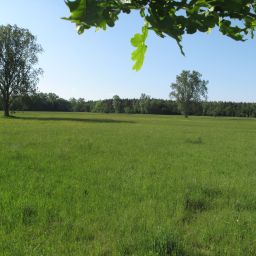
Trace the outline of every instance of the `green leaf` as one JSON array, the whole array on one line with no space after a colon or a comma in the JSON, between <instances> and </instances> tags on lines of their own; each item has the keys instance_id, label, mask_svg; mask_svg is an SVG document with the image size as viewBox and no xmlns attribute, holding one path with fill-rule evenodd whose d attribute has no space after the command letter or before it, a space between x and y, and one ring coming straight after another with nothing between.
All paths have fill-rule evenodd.
<instances>
[{"instance_id":1,"label":"green leaf","mask_svg":"<svg viewBox=\"0 0 256 256\"><path fill-rule=\"evenodd\" d=\"M180 42L182 41L178 39L176 41L179 47L180 51L183 56L185 56L185 51L184 53L183 47Z\"/></svg>"},{"instance_id":2,"label":"green leaf","mask_svg":"<svg viewBox=\"0 0 256 256\"><path fill-rule=\"evenodd\" d=\"M143 65L145 56L147 50L147 46L145 45L143 45L139 47L134 51L133 50L132 56L132 60L136 62L135 63L133 67L133 70L139 71Z\"/></svg>"},{"instance_id":3,"label":"green leaf","mask_svg":"<svg viewBox=\"0 0 256 256\"><path fill-rule=\"evenodd\" d=\"M143 39L142 35L137 33L138 34L135 34L133 38L132 37L131 42L132 46L137 47L138 47L142 44L140 43L143 43Z\"/></svg>"},{"instance_id":4,"label":"green leaf","mask_svg":"<svg viewBox=\"0 0 256 256\"><path fill-rule=\"evenodd\" d=\"M109 7L105 0L94 1L96 0L77 0L73 1L67 0L66 3L70 10L70 17L64 19L72 22L76 24L77 28L79 34L83 33L85 29L89 29L92 27L100 28L101 29L106 30L107 26L112 27L115 25L116 20L118 20L118 15L122 11L116 8L118 4L114 3Z\"/></svg>"},{"instance_id":5,"label":"green leaf","mask_svg":"<svg viewBox=\"0 0 256 256\"><path fill-rule=\"evenodd\" d=\"M78 0L72 1L68 0L67 2L66 0L66 5L69 7L71 15L69 18L70 20L74 20L79 19L83 16L86 11L86 0Z\"/></svg>"},{"instance_id":6,"label":"green leaf","mask_svg":"<svg viewBox=\"0 0 256 256\"><path fill-rule=\"evenodd\" d=\"M133 67L133 70L139 71L143 65L145 57L146 51L147 51L147 47L145 43L146 40L148 35L148 23L147 23L143 26L142 30L142 34L137 33L134 36L131 40L131 42L132 46L138 48L132 52L132 59L135 63Z\"/></svg>"}]
</instances>

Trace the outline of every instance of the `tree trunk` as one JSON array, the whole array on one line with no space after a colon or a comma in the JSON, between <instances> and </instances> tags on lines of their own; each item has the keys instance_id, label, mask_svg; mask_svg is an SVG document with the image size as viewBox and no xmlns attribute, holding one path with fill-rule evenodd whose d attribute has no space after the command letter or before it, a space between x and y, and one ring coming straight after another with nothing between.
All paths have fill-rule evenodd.
<instances>
[{"instance_id":1,"label":"tree trunk","mask_svg":"<svg viewBox=\"0 0 256 256\"><path fill-rule=\"evenodd\" d=\"M10 108L9 95L5 96L3 98L3 105L4 115L5 117L9 117L10 116L9 112Z\"/></svg>"},{"instance_id":2,"label":"tree trunk","mask_svg":"<svg viewBox=\"0 0 256 256\"><path fill-rule=\"evenodd\" d=\"M184 117L187 118L188 118L189 112L189 103L187 102L186 101L183 107L184 111L183 110L184 114Z\"/></svg>"}]
</instances>

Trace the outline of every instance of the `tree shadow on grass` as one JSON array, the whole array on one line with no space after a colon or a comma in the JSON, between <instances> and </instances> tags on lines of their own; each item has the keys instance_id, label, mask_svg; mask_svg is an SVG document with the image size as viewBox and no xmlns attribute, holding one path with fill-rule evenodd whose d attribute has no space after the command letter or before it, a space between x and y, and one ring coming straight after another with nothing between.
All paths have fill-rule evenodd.
<instances>
[{"instance_id":1,"label":"tree shadow on grass","mask_svg":"<svg viewBox=\"0 0 256 256\"><path fill-rule=\"evenodd\" d=\"M76 122L95 123L131 123L129 124L136 123L133 121L124 120L110 119L90 118L85 118L59 117L31 117L11 116L10 118L14 119L23 120L43 121L67 121Z\"/></svg>"}]
</instances>

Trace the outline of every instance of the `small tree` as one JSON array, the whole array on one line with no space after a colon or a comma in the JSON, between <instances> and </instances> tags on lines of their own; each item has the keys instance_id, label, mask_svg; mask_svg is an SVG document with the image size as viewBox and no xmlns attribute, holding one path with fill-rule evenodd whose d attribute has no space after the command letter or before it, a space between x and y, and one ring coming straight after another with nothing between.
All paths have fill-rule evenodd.
<instances>
[{"instance_id":1,"label":"small tree","mask_svg":"<svg viewBox=\"0 0 256 256\"><path fill-rule=\"evenodd\" d=\"M151 100L150 96L145 94L146 93L142 93L140 97L139 106L140 104L140 113L147 114L149 113L150 105L150 100Z\"/></svg>"},{"instance_id":2,"label":"small tree","mask_svg":"<svg viewBox=\"0 0 256 256\"><path fill-rule=\"evenodd\" d=\"M30 31L26 29L20 28L16 26L6 25L8 26L0 26L0 94L3 99L3 107L5 116L9 116L10 107L10 103L12 98L18 95L25 95L35 91L37 82L39 81L39 76L43 71L39 68L35 68L35 66L38 62L38 53L42 52L42 48L36 41L36 37L30 33Z\"/></svg>"},{"instance_id":3,"label":"small tree","mask_svg":"<svg viewBox=\"0 0 256 256\"><path fill-rule=\"evenodd\" d=\"M112 103L115 113L120 113L121 111L121 100L119 96L118 95L114 95L113 97L113 101Z\"/></svg>"},{"instance_id":4,"label":"small tree","mask_svg":"<svg viewBox=\"0 0 256 256\"><path fill-rule=\"evenodd\" d=\"M178 104L180 111L185 115L183 116L188 117L190 108L192 103L197 103L202 101L202 99L207 99L207 87L208 81L202 80L201 79L202 75L199 72L195 71L189 72L191 71L187 71L183 70L181 74L176 77L176 83L172 83L171 86L172 92L170 93L170 97L174 97L176 100Z\"/></svg>"}]
</instances>

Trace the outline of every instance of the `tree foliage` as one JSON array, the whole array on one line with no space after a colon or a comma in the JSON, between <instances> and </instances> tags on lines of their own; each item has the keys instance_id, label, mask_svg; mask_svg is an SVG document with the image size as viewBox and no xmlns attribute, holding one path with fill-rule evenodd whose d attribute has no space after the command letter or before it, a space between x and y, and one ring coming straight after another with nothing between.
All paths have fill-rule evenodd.
<instances>
[{"instance_id":1,"label":"tree foliage","mask_svg":"<svg viewBox=\"0 0 256 256\"><path fill-rule=\"evenodd\" d=\"M148 30L155 32L158 36L163 37L168 36L172 38L177 42L182 54L184 54L181 43L182 37L186 34L193 34L197 32L208 32L217 27L222 34L238 41L244 41L249 37L253 38L256 28L256 0L180 0L176 1L172 0L75 0L73 1L67 0L66 3L70 10L70 17L66 19L76 24L77 29L80 34L93 27L105 30L109 27L113 27L117 21L121 13L129 13L135 10L139 11L141 17L145 22L141 33L136 34L131 40L132 45L137 48L132 54L132 58L135 62L133 69L139 70L143 64L145 54L147 49L146 40L148 34Z\"/></svg>"},{"instance_id":2,"label":"tree foliage","mask_svg":"<svg viewBox=\"0 0 256 256\"><path fill-rule=\"evenodd\" d=\"M150 105L150 99L151 99L149 95L147 95L144 93L142 93L139 100L140 112L144 114L148 114L149 113Z\"/></svg>"},{"instance_id":3,"label":"tree foliage","mask_svg":"<svg viewBox=\"0 0 256 256\"><path fill-rule=\"evenodd\" d=\"M114 95L113 98L113 103L112 103L115 113L120 113L121 111L121 100L119 96L118 95Z\"/></svg>"},{"instance_id":4,"label":"tree foliage","mask_svg":"<svg viewBox=\"0 0 256 256\"><path fill-rule=\"evenodd\" d=\"M41 93L41 92L27 96L16 96L12 102L11 109L13 111L57 111L80 112L91 112L112 113L116 112L113 106L113 99L107 99L99 101L87 101L83 98L66 100L61 98L54 94L50 93ZM208 102L204 101L202 102L192 102L189 111L189 115L206 116L220 116L243 117L256 117L256 103L234 102ZM120 99L120 113L143 114L142 113L168 115L176 115L180 114L177 101L169 100L149 98L147 102L146 109L141 107L141 101L145 99ZM2 106L2 99L0 96L0 111Z\"/></svg>"},{"instance_id":5,"label":"tree foliage","mask_svg":"<svg viewBox=\"0 0 256 256\"><path fill-rule=\"evenodd\" d=\"M195 71L189 72L191 71L187 71L183 70L181 74L176 77L176 83L172 83L171 86L172 91L170 94L170 96L175 98L179 106L180 110L184 113L185 117L187 117L189 113L189 111L193 102L195 103L199 102L203 99L205 99L206 101L207 95L207 87L208 81L203 80L201 79L202 75L199 72Z\"/></svg>"},{"instance_id":6,"label":"tree foliage","mask_svg":"<svg viewBox=\"0 0 256 256\"><path fill-rule=\"evenodd\" d=\"M0 26L0 94L2 95L4 112L5 116L9 116L10 101L11 101L13 97L30 93L35 91L38 80L38 76L43 71L39 68L34 67L38 62L38 53L42 52L42 47L38 44L37 44L35 36L30 33L27 29L20 28L16 26L6 25L8 26Z\"/></svg>"}]
</instances>

